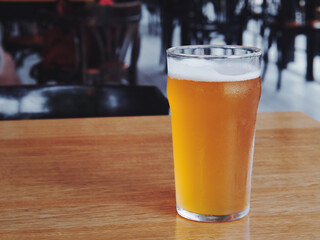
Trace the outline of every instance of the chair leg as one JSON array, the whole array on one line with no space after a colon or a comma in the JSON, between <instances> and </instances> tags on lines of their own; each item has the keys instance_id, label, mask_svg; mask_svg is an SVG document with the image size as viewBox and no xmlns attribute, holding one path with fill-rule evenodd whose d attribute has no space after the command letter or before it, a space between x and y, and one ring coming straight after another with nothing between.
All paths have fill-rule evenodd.
<instances>
[{"instance_id":1,"label":"chair leg","mask_svg":"<svg viewBox=\"0 0 320 240\"><path fill-rule=\"evenodd\" d=\"M261 81L264 81L267 69L267 67L268 61L264 61L264 66L262 70L261 77Z\"/></svg>"},{"instance_id":2,"label":"chair leg","mask_svg":"<svg viewBox=\"0 0 320 240\"><path fill-rule=\"evenodd\" d=\"M264 40L264 52L263 54L264 66L262 70L261 79L261 81L263 81L265 77L269 60L269 51L271 47L275 36L274 37L275 32L270 29L268 36L266 38L267 40ZM264 27L263 34L263 38L265 39L265 29Z\"/></svg>"},{"instance_id":3,"label":"chair leg","mask_svg":"<svg viewBox=\"0 0 320 240\"><path fill-rule=\"evenodd\" d=\"M139 57L140 49L140 37L139 33L136 33L136 36L134 41L133 41L131 57L131 62L128 71L128 81L130 85L136 85L137 83L137 62Z\"/></svg>"},{"instance_id":4,"label":"chair leg","mask_svg":"<svg viewBox=\"0 0 320 240\"><path fill-rule=\"evenodd\" d=\"M81 79L83 84L87 83L87 68L86 53L85 30L85 26L81 26L79 32L80 30L80 40L79 38L80 45L80 59L82 59L81 66Z\"/></svg>"},{"instance_id":5,"label":"chair leg","mask_svg":"<svg viewBox=\"0 0 320 240\"><path fill-rule=\"evenodd\" d=\"M313 62L315 55L316 43L316 39L313 35L311 31L310 29L310 31L307 35L307 63L306 76L306 80L309 81L314 81L313 66Z\"/></svg>"},{"instance_id":6,"label":"chair leg","mask_svg":"<svg viewBox=\"0 0 320 240\"><path fill-rule=\"evenodd\" d=\"M285 56L284 57L285 53L281 50L283 48L279 47L281 48L278 48L278 60L277 64L278 72L278 78L276 88L278 90L280 90L281 86L282 72L284 68L285 70L286 65L285 62L285 58L284 60Z\"/></svg>"},{"instance_id":7,"label":"chair leg","mask_svg":"<svg viewBox=\"0 0 320 240\"><path fill-rule=\"evenodd\" d=\"M286 68L288 62L289 52L290 50L287 48L291 46L286 46L287 42L287 38L285 37L288 35L280 34L277 38L277 42L278 58L277 62L278 72L278 78L276 87L278 91L279 89L280 91L281 85L282 70Z\"/></svg>"},{"instance_id":8,"label":"chair leg","mask_svg":"<svg viewBox=\"0 0 320 240\"><path fill-rule=\"evenodd\" d=\"M261 77L261 81L263 81L265 77L267 69L269 58L269 54L268 56L269 50L268 46L263 55L264 65L263 69L262 70Z\"/></svg>"},{"instance_id":9,"label":"chair leg","mask_svg":"<svg viewBox=\"0 0 320 240\"><path fill-rule=\"evenodd\" d=\"M279 66L278 69L278 78L276 88L278 90L280 90L281 86L281 80L282 70Z\"/></svg>"},{"instance_id":10,"label":"chair leg","mask_svg":"<svg viewBox=\"0 0 320 240\"><path fill-rule=\"evenodd\" d=\"M160 64L166 64L166 52L167 48L171 47L173 35L174 26L173 21L174 21L173 16L172 16L168 13L166 13L162 8L161 15L161 27L162 31L161 36L161 45L160 60Z\"/></svg>"}]
</instances>

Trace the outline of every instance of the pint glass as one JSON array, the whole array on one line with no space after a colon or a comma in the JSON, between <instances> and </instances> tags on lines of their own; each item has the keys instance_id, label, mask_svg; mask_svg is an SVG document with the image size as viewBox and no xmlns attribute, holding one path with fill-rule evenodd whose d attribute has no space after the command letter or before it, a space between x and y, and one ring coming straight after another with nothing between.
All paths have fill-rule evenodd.
<instances>
[{"instance_id":1,"label":"pint glass","mask_svg":"<svg viewBox=\"0 0 320 240\"><path fill-rule=\"evenodd\" d=\"M257 109L261 93L260 68L261 56L261 50L257 48L240 46L202 45L204 46L188 46L174 47L167 50L168 76L167 91L171 113L176 195L177 212L181 216L191 220L209 222L219 222L236 220L248 214L250 205L251 178Z\"/></svg>"}]
</instances>

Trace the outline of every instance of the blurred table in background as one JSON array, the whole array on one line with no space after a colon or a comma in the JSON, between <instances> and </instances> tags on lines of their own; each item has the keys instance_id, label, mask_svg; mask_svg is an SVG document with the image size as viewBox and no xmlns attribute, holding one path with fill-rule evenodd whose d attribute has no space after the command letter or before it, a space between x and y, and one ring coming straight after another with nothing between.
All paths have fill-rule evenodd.
<instances>
[{"instance_id":1,"label":"blurred table in background","mask_svg":"<svg viewBox=\"0 0 320 240\"><path fill-rule=\"evenodd\" d=\"M42 119L65 118L96 117L123 116L169 115L169 105L165 96L155 86L134 86L112 85L82 85L66 85L62 86L50 85L42 85L14 86L0 87L0 120Z\"/></svg>"}]
</instances>

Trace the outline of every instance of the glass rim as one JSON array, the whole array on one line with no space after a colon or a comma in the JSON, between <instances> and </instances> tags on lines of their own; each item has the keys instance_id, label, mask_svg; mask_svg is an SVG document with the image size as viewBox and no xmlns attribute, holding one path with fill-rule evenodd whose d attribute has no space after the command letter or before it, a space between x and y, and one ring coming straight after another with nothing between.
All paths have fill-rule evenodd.
<instances>
[{"instance_id":1,"label":"glass rim","mask_svg":"<svg viewBox=\"0 0 320 240\"><path fill-rule=\"evenodd\" d=\"M262 55L262 51L260 48L248 46L238 45L223 45L209 44L207 45L189 45L177 46L169 48L166 51L168 55L168 56L175 57L195 58L204 59L231 59L229 58L237 59L246 58L259 57ZM234 55L228 55L224 54L218 55L214 55L192 54L187 53L189 54L184 53L176 52L176 50L183 49L207 49L205 48L236 49L252 51L249 53Z\"/></svg>"}]
</instances>

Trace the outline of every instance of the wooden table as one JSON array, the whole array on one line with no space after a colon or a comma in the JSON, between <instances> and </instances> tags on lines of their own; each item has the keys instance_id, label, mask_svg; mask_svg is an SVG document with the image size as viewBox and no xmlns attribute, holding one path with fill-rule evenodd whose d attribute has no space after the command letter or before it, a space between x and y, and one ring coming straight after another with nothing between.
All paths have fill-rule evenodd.
<instances>
[{"instance_id":1,"label":"wooden table","mask_svg":"<svg viewBox=\"0 0 320 240\"><path fill-rule=\"evenodd\" d=\"M269 239L320 239L320 123L300 113L264 113L258 115L252 189L251 208L249 216L235 222L223 223L199 223L183 219L178 216L175 209L174 180L170 120L169 116L46 120L0 121L0 239L204 239Z\"/></svg>"}]
</instances>

